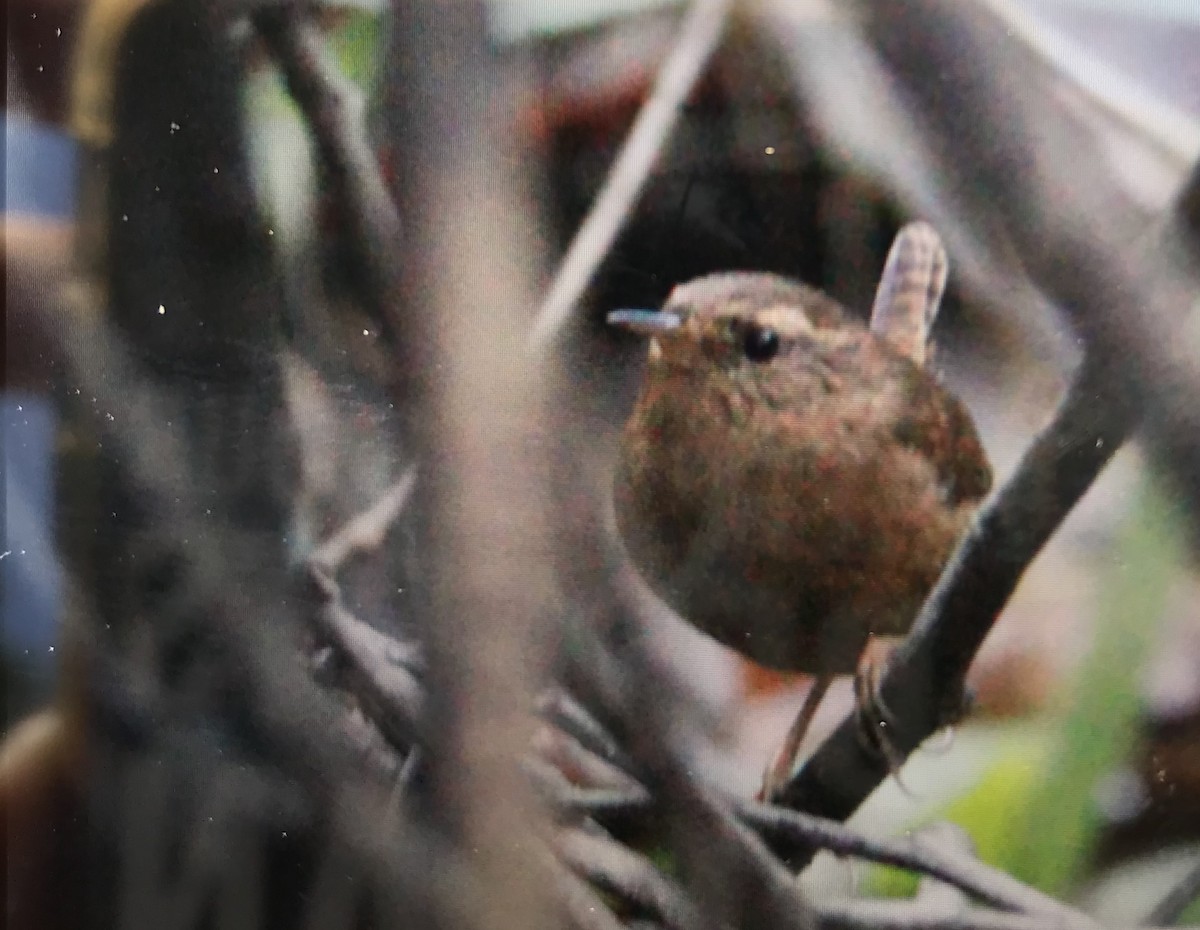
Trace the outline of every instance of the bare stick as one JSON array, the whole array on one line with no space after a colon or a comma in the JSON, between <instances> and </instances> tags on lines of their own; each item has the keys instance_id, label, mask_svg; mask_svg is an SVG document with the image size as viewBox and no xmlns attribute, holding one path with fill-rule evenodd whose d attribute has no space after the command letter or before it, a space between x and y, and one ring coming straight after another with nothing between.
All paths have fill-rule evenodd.
<instances>
[{"instance_id":1,"label":"bare stick","mask_svg":"<svg viewBox=\"0 0 1200 930\"><path fill-rule=\"evenodd\" d=\"M601 192L572 241L535 320L531 341L536 354L546 350L590 283L631 212L690 92L699 80L722 35L732 0L694 0L681 28L680 37L661 68L650 96L643 106L607 178Z\"/></svg>"},{"instance_id":2,"label":"bare stick","mask_svg":"<svg viewBox=\"0 0 1200 930\"><path fill-rule=\"evenodd\" d=\"M415 466L409 466L395 483L367 510L352 519L316 548L309 559L310 569L320 568L331 575L336 573L351 554L358 552L373 552L381 546L391 526L407 504L415 487L417 474Z\"/></svg>"},{"instance_id":3,"label":"bare stick","mask_svg":"<svg viewBox=\"0 0 1200 930\"><path fill-rule=\"evenodd\" d=\"M790 844L798 840L842 856L853 856L873 862L899 867L936 878L1002 910L1049 916L1086 926L1093 924L1082 913L972 856L951 854L917 836L909 840L893 840L868 838L837 822L765 805L735 801L735 808L740 818L773 844L790 833Z\"/></svg>"},{"instance_id":4,"label":"bare stick","mask_svg":"<svg viewBox=\"0 0 1200 930\"><path fill-rule=\"evenodd\" d=\"M354 691L375 724L397 750L408 751L416 740L423 701L423 690L411 671L400 664L400 660L412 651L354 616L338 599L333 599L322 607L318 615L318 625L337 651L346 659L355 684Z\"/></svg>"}]
</instances>

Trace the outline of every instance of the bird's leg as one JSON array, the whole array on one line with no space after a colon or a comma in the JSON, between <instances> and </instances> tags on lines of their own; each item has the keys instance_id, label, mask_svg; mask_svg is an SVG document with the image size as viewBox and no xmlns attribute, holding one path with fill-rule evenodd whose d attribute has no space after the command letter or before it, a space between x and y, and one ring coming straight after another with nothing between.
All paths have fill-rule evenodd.
<instances>
[{"instance_id":1,"label":"bird's leg","mask_svg":"<svg viewBox=\"0 0 1200 930\"><path fill-rule=\"evenodd\" d=\"M764 774L762 786L757 796L758 800L770 803L774 800L776 792L785 785L790 777L803 740L819 706L831 683L833 676L823 675L817 677L807 693L802 706L773 762Z\"/></svg>"},{"instance_id":2,"label":"bird's leg","mask_svg":"<svg viewBox=\"0 0 1200 930\"><path fill-rule=\"evenodd\" d=\"M895 746L890 737L890 730L894 725L894 718L884 702L880 690L881 681L893 654L904 638L871 634L859 659L854 681L856 704L856 717L862 742L868 750L883 756L892 775L896 777L905 760L903 755Z\"/></svg>"}]
</instances>

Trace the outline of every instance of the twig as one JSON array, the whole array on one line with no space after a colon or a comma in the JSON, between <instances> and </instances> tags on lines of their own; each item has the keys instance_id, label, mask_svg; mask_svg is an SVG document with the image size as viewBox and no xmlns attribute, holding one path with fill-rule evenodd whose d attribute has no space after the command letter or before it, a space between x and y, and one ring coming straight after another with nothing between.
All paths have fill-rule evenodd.
<instances>
[{"instance_id":1,"label":"twig","mask_svg":"<svg viewBox=\"0 0 1200 930\"><path fill-rule=\"evenodd\" d=\"M837 822L779 808L742 801L735 804L738 815L774 845L782 840L791 845L799 841L844 856L853 856L873 862L899 867L936 878L1002 910L1051 916L1083 926L1091 925L1091 921L1078 911L971 856L950 855L916 836L907 841L868 838Z\"/></svg>"},{"instance_id":2,"label":"twig","mask_svg":"<svg viewBox=\"0 0 1200 930\"><path fill-rule=\"evenodd\" d=\"M1077 910L972 857L949 855L916 837L907 841L868 838L839 823L784 809L738 800L729 801L738 818L772 846L805 845L934 877L1004 911L1047 915L1088 926L1091 922ZM540 784L558 809L580 816L585 815L602 822L644 820L652 815L656 801L643 789L585 789L541 779Z\"/></svg>"},{"instance_id":3,"label":"twig","mask_svg":"<svg viewBox=\"0 0 1200 930\"><path fill-rule=\"evenodd\" d=\"M906 869L937 879L1002 910L1054 916L1087 925L1091 922L1076 910L968 854L950 852L920 833L907 840L871 839L838 822L777 807L729 797L728 802L735 815L771 845L810 845L833 853ZM656 801L639 783L624 787L589 788L572 785L547 765L534 773L540 787L559 811L607 822L612 818L627 821L652 818ZM612 739L582 707L576 711L590 721L595 736L603 745ZM634 777L625 769L625 778Z\"/></svg>"},{"instance_id":4,"label":"twig","mask_svg":"<svg viewBox=\"0 0 1200 930\"><path fill-rule=\"evenodd\" d=\"M654 802L649 792L639 786L625 789L584 788L571 784L564 775L552 766L537 758L525 758L521 767L532 780L536 790L550 807L559 822L577 822L583 819L590 819L619 835L626 828L644 829L653 823L655 816Z\"/></svg>"},{"instance_id":5,"label":"twig","mask_svg":"<svg viewBox=\"0 0 1200 930\"><path fill-rule=\"evenodd\" d=\"M536 355L545 351L578 302L627 220L690 92L699 80L722 34L733 0L695 0L685 18L676 43L663 64L650 96L640 111L600 193L574 237L538 313L530 338Z\"/></svg>"},{"instance_id":6,"label":"twig","mask_svg":"<svg viewBox=\"0 0 1200 930\"><path fill-rule=\"evenodd\" d=\"M624 930L623 924L616 918L603 900L588 884L569 869L548 850L539 850L543 865L552 877L556 899L564 913L564 918L574 930Z\"/></svg>"},{"instance_id":7,"label":"twig","mask_svg":"<svg viewBox=\"0 0 1200 930\"><path fill-rule=\"evenodd\" d=\"M408 650L401 644L355 617L337 597L321 606L317 613L318 626L338 652L346 660L355 684L353 690L371 719L398 752L408 751L417 739L424 697L422 687L410 670L400 663Z\"/></svg>"},{"instance_id":8,"label":"twig","mask_svg":"<svg viewBox=\"0 0 1200 930\"><path fill-rule=\"evenodd\" d=\"M576 873L598 887L655 916L670 930L696 930L707 923L678 884L661 873L649 859L609 839L577 829L561 829L554 834L553 846L560 858Z\"/></svg>"},{"instance_id":9,"label":"twig","mask_svg":"<svg viewBox=\"0 0 1200 930\"><path fill-rule=\"evenodd\" d=\"M620 790L631 790L641 787L634 779L619 767L599 757L572 736L547 724L535 733L531 749L540 757L566 775L572 783L588 788Z\"/></svg>"},{"instance_id":10,"label":"twig","mask_svg":"<svg viewBox=\"0 0 1200 930\"><path fill-rule=\"evenodd\" d=\"M400 273L396 258L399 253L401 227L395 207L387 191L377 158L349 116L353 111L343 76L326 64L322 36L296 2L281 7L267 6L252 15L258 32L278 62L290 92L305 117L339 211L345 238L362 272L355 277L365 311L395 340L409 337L402 328L397 309L400 298Z\"/></svg>"},{"instance_id":11,"label":"twig","mask_svg":"<svg viewBox=\"0 0 1200 930\"><path fill-rule=\"evenodd\" d=\"M847 900L843 901L823 901L814 906L817 927L821 930L1031 930L1067 930L1076 926L1069 921L1044 915L1030 915L1006 913L977 908L969 908L953 912L908 900L874 900L866 901Z\"/></svg>"},{"instance_id":12,"label":"twig","mask_svg":"<svg viewBox=\"0 0 1200 930\"><path fill-rule=\"evenodd\" d=\"M319 568L332 575L338 571L349 556L357 552L372 552L380 547L395 520L407 505L416 483L417 471L415 466L409 466L392 486L369 508L349 521L315 549L309 558L310 570Z\"/></svg>"},{"instance_id":13,"label":"twig","mask_svg":"<svg viewBox=\"0 0 1200 930\"><path fill-rule=\"evenodd\" d=\"M573 697L563 689L556 687L547 691L538 700L538 711L553 724L576 739L581 745L604 761L614 765L631 777L634 769L633 762L601 724Z\"/></svg>"},{"instance_id":14,"label":"twig","mask_svg":"<svg viewBox=\"0 0 1200 930\"><path fill-rule=\"evenodd\" d=\"M683 759L680 737L681 724L688 716L671 678L660 670L640 637L620 635L626 631L614 630L622 643L622 658L627 669L620 716L627 750L637 765L637 772L654 796L661 817L649 825L658 828L676 856L694 902L714 925L810 928L812 920L806 897L758 836L736 819L728 805L694 778ZM592 663L597 676L608 678L602 661ZM602 692L606 686L603 679L597 686Z\"/></svg>"},{"instance_id":15,"label":"twig","mask_svg":"<svg viewBox=\"0 0 1200 930\"><path fill-rule=\"evenodd\" d=\"M410 466L393 485L367 510L351 519L313 552L307 562L309 577L325 599L315 614L316 626L347 664L355 684L354 690L373 722L399 752L409 752L415 744L423 699L423 691L412 670L422 664L423 657L418 644L400 641L377 630L357 618L344 604L336 573L350 555L357 551L373 551L381 545L392 524L408 502L416 481L416 466Z\"/></svg>"},{"instance_id":16,"label":"twig","mask_svg":"<svg viewBox=\"0 0 1200 930\"><path fill-rule=\"evenodd\" d=\"M1200 863L1196 863L1188 872L1154 907L1147 916L1146 923L1166 926L1172 926L1187 909L1200 895Z\"/></svg>"}]
</instances>

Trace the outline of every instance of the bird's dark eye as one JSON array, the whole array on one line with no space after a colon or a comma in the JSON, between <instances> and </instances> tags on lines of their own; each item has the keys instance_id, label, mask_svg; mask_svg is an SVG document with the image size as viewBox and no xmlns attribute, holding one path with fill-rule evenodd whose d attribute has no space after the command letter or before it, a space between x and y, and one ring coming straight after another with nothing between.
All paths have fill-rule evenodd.
<instances>
[{"instance_id":1,"label":"bird's dark eye","mask_svg":"<svg viewBox=\"0 0 1200 930\"><path fill-rule=\"evenodd\" d=\"M746 357L752 361L761 363L769 361L776 356L780 348L780 338L778 332L772 328L751 324L745 328L743 335L743 349Z\"/></svg>"}]
</instances>

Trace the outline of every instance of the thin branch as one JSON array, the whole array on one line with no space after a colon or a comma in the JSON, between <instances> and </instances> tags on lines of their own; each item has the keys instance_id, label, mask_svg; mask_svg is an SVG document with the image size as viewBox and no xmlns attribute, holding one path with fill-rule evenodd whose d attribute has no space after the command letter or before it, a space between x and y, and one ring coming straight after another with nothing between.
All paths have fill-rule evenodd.
<instances>
[{"instance_id":1,"label":"thin branch","mask_svg":"<svg viewBox=\"0 0 1200 930\"><path fill-rule=\"evenodd\" d=\"M411 465L393 485L367 510L351 519L313 552L307 562L310 579L324 597L324 602L315 612L315 623L318 630L347 664L354 685L353 689L375 725L400 753L409 751L415 743L424 699L423 690L411 669L422 666L423 656L417 644L397 640L361 621L345 606L336 573L353 552L376 550L383 542L388 531L409 500L416 482L416 469Z\"/></svg>"},{"instance_id":2,"label":"thin branch","mask_svg":"<svg viewBox=\"0 0 1200 930\"><path fill-rule=\"evenodd\" d=\"M841 823L769 805L729 797L728 804L739 819L772 845L809 845L843 856L852 856L872 862L906 869L939 880L1001 910L1054 916L1088 926L1092 921L1075 909L964 852L946 849L923 832L901 840L868 838ZM541 790L560 813L590 817L603 823L615 819L627 821L654 817L655 799L637 782L625 787L582 787L571 784L551 766L539 764L533 774ZM594 742L604 746L612 739L586 710L564 695L559 696L576 707L573 716L589 721L588 731ZM609 763L594 755L594 763L608 767ZM624 778L634 779L629 769L622 769Z\"/></svg>"},{"instance_id":3,"label":"thin branch","mask_svg":"<svg viewBox=\"0 0 1200 930\"><path fill-rule=\"evenodd\" d=\"M620 790L632 790L640 787L636 781L622 769L593 753L572 736L559 729L546 725L537 731L532 742L532 750L541 758L561 771L573 783L588 788Z\"/></svg>"},{"instance_id":4,"label":"thin branch","mask_svg":"<svg viewBox=\"0 0 1200 930\"><path fill-rule=\"evenodd\" d=\"M552 854L549 850L545 850L540 857L547 872L551 875L556 899L569 926L577 930L624 930L623 924L617 919L597 892Z\"/></svg>"},{"instance_id":5,"label":"thin branch","mask_svg":"<svg viewBox=\"0 0 1200 930\"><path fill-rule=\"evenodd\" d=\"M547 691L538 700L538 711L551 723L576 739L581 745L604 761L613 764L632 778L634 764L627 754L593 715L565 690L556 687Z\"/></svg>"},{"instance_id":6,"label":"thin branch","mask_svg":"<svg viewBox=\"0 0 1200 930\"><path fill-rule=\"evenodd\" d=\"M735 802L738 816L774 845L781 841L789 845L801 842L843 856L853 856L873 862L902 868L935 878L1002 910L1049 916L1084 927L1095 925L1085 915L1048 895L971 856L950 854L923 840L919 834L908 840L870 839L837 822L775 807L747 802Z\"/></svg>"},{"instance_id":7,"label":"thin branch","mask_svg":"<svg viewBox=\"0 0 1200 930\"><path fill-rule=\"evenodd\" d=\"M1076 926L1069 921L1046 916L1005 913L976 908L952 911L909 900L844 900L840 901L823 901L815 906L817 926L821 930L1068 930Z\"/></svg>"},{"instance_id":8,"label":"thin branch","mask_svg":"<svg viewBox=\"0 0 1200 930\"><path fill-rule=\"evenodd\" d=\"M1073 924L1043 915L1025 915L999 912L978 908L966 908L954 911L942 908L932 908L917 900L860 900L823 901L815 907L817 926L821 930L1033 930L1069 930ZM1154 927L1145 926L1128 930L1162 930Z\"/></svg>"},{"instance_id":9,"label":"thin branch","mask_svg":"<svg viewBox=\"0 0 1200 930\"><path fill-rule=\"evenodd\" d=\"M724 31L732 0L695 0L685 18L677 41L663 64L649 98L643 106L593 206L575 234L535 320L530 342L538 355L547 348L584 293L630 215L692 89L699 80Z\"/></svg>"},{"instance_id":10,"label":"thin branch","mask_svg":"<svg viewBox=\"0 0 1200 930\"><path fill-rule=\"evenodd\" d=\"M353 690L372 721L398 751L408 751L417 739L424 698L424 690L412 672L400 662L413 651L361 621L342 604L340 598L334 598L321 606L317 613L317 626L347 663L354 683Z\"/></svg>"},{"instance_id":11,"label":"thin branch","mask_svg":"<svg viewBox=\"0 0 1200 930\"><path fill-rule=\"evenodd\" d=\"M653 792L660 815L647 824L675 855L688 890L706 919L715 925L812 928L812 921L805 895L754 832L737 821L727 804L695 779L684 759L680 734L690 714L670 675L664 672L646 648L645 640L629 626L628 614L614 613L604 641L599 640L600 630L577 629L578 647L588 646L588 662L577 667L580 688L606 697L605 720L611 721L636 767L634 773ZM617 648L624 673L615 678L609 665Z\"/></svg>"},{"instance_id":12,"label":"thin branch","mask_svg":"<svg viewBox=\"0 0 1200 930\"><path fill-rule=\"evenodd\" d=\"M381 546L392 525L408 503L416 483L417 471L415 466L409 466L389 489L369 508L349 521L315 549L309 558L310 571L318 568L331 575L336 574L351 554L373 552Z\"/></svg>"},{"instance_id":13,"label":"thin branch","mask_svg":"<svg viewBox=\"0 0 1200 930\"><path fill-rule=\"evenodd\" d=\"M876 839L864 836L838 822L733 798L729 802L738 818L772 846L808 846L933 877L1001 910L1051 916L1089 927L1092 922L1078 911L978 859L963 855L951 855L923 841L919 835L909 840ZM560 812L589 817L600 822L645 820L653 815L655 800L643 789L583 789L542 775L539 779L539 786Z\"/></svg>"},{"instance_id":14,"label":"thin branch","mask_svg":"<svg viewBox=\"0 0 1200 930\"><path fill-rule=\"evenodd\" d=\"M537 758L526 758L522 763L522 769L532 779L535 789L550 807L558 821L564 823L575 823L588 818L614 833L623 834L626 828L643 830L655 822L656 813L653 800L644 788L614 789L585 788L574 785L557 769Z\"/></svg>"},{"instance_id":15,"label":"thin branch","mask_svg":"<svg viewBox=\"0 0 1200 930\"><path fill-rule=\"evenodd\" d=\"M343 233L361 272L355 279L361 289L359 296L365 310L395 341L406 336L397 310L402 289L398 261L401 228L397 211L388 193L377 158L350 115L354 111L344 77L327 64L323 39L318 29L294 1L281 8L271 5L257 11L252 18L260 35L276 59L286 79L288 90L304 115L315 140L317 153L328 177L331 194L339 207Z\"/></svg>"}]
</instances>

